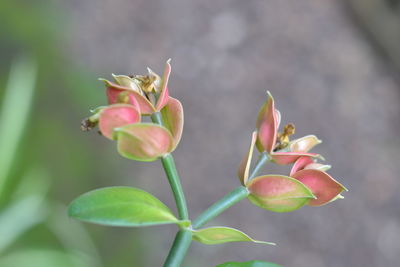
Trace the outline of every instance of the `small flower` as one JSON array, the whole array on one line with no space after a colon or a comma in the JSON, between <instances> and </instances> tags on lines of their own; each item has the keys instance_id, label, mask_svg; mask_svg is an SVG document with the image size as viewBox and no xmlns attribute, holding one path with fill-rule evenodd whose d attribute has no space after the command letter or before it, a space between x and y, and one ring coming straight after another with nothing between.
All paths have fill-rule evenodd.
<instances>
[{"instance_id":1,"label":"small flower","mask_svg":"<svg viewBox=\"0 0 400 267\"><path fill-rule=\"evenodd\" d=\"M268 96L267 100L260 110L257 120L257 124L256 124L258 136L256 144L257 147L260 152L266 151L273 162L282 165L293 163L301 156L320 157L320 155L313 153L308 153L308 151L321 142L316 136L312 135L307 136L291 141L288 138L295 133L295 128L293 124L286 125L282 133L278 133L278 130L280 122L280 114L274 105L274 100L271 94L267 92Z\"/></svg>"},{"instance_id":2,"label":"small flower","mask_svg":"<svg viewBox=\"0 0 400 267\"><path fill-rule=\"evenodd\" d=\"M123 156L132 159L142 161L152 161L166 154L171 152L177 147L182 135L184 119L182 103L178 100L169 96L167 85L171 69L170 61L168 59L163 77L161 78L149 68L148 75L137 75L133 76L119 75L113 75L116 83L114 83L104 80L107 85L106 93L108 98L109 106L101 107L94 110L94 115L84 120L81 125L82 130L87 131L92 129L98 125L100 133L109 139L116 140L119 153ZM163 126L153 123L141 123L141 119L142 115L149 115L159 111Z\"/></svg>"},{"instance_id":3,"label":"small flower","mask_svg":"<svg viewBox=\"0 0 400 267\"><path fill-rule=\"evenodd\" d=\"M253 152L257 137L257 132L253 132L251 144L248 152L242 161L239 167L238 175L242 185L246 186L250 193L248 199L254 204L264 209L276 212L289 212L300 208L309 202L310 200L315 198L310 189L296 179L287 176L279 175L265 175L259 176L249 181L249 171Z\"/></svg>"},{"instance_id":4,"label":"small flower","mask_svg":"<svg viewBox=\"0 0 400 267\"><path fill-rule=\"evenodd\" d=\"M300 156L293 165L289 176L279 175L261 175L249 181L249 173L253 151L258 137L257 132L253 132L249 150L239 166L238 175L241 182L250 192L249 199L251 202L260 207L275 212L286 212L293 211L300 208L305 205L316 206L320 206L333 201L341 197L340 193L347 189L325 172L330 166L317 163L309 156Z\"/></svg>"}]
</instances>

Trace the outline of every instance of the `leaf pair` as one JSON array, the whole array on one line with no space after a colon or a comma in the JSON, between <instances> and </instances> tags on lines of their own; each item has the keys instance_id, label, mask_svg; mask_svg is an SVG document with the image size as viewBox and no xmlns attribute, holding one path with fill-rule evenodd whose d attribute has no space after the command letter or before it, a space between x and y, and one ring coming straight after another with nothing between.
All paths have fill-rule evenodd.
<instances>
[{"instance_id":1,"label":"leaf pair","mask_svg":"<svg viewBox=\"0 0 400 267\"><path fill-rule=\"evenodd\" d=\"M129 187L109 187L91 191L82 195L73 201L69 207L69 215L77 219L88 222L97 224L113 226L130 227L146 226L168 224L176 224L181 227L186 228L190 226L190 221L186 221L178 220L173 214L170 209L154 196L140 189ZM274 245L274 243L265 242L252 239L244 233L236 229L227 227L212 227L198 230L192 230L193 234L193 240L210 245L231 242L251 242Z\"/></svg>"}]
</instances>

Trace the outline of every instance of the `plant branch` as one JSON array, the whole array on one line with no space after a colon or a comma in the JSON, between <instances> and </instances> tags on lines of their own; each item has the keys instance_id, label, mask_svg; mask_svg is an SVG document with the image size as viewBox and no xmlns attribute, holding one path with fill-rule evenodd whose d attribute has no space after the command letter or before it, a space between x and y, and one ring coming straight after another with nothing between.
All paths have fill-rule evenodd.
<instances>
[{"instance_id":1,"label":"plant branch","mask_svg":"<svg viewBox=\"0 0 400 267\"><path fill-rule=\"evenodd\" d=\"M254 168L249 176L249 179L251 179L257 176L257 175L268 161L270 160L268 154L266 152L262 152L259 156L258 160L257 161Z\"/></svg>"},{"instance_id":2,"label":"plant branch","mask_svg":"<svg viewBox=\"0 0 400 267\"><path fill-rule=\"evenodd\" d=\"M209 221L217 216L230 207L237 203L241 200L247 197L249 193L246 187L242 186L240 186L232 191L216 202L196 218L193 222L192 226L195 230L196 229L202 226Z\"/></svg>"},{"instance_id":3,"label":"plant branch","mask_svg":"<svg viewBox=\"0 0 400 267\"><path fill-rule=\"evenodd\" d=\"M202 226L220 214L227 209L240 201L248 196L249 192L245 186L240 186L232 191L215 203L202 213L193 221L192 226L194 229L198 228ZM257 162L248 179L254 178L266 163L270 160L266 152L261 153Z\"/></svg>"}]
</instances>

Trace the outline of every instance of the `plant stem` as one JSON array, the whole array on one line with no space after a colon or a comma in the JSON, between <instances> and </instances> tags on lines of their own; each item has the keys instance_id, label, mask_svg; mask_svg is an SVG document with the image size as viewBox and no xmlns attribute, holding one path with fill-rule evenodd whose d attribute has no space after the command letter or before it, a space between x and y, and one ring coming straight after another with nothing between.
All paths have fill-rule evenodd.
<instances>
[{"instance_id":1,"label":"plant stem","mask_svg":"<svg viewBox=\"0 0 400 267\"><path fill-rule=\"evenodd\" d=\"M176 267L180 266L192 241L192 234L191 230L187 229L181 229L177 234L175 238L174 242L167 258L163 266L166 267Z\"/></svg>"},{"instance_id":2,"label":"plant stem","mask_svg":"<svg viewBox=\"0 0 400 267\"><path fill-rule=\"evenodd\" d=\"M270 160L268 154L265 152L264 152L260 154L258 159L254 168L249 176L249 179L251 179L257 176L257 175L261 170L264 165Z\"/></svg>"},{"instance_id":3,"label":"plant stem","mask_svg":"<svg viewBox=\"0 0 400 267\"><path fill-rule=\"evenodd\" d=\"M172 191L174 196L180 220L188 220L189 217L188 214L187 206L180 180L176 167L173 156L169 153L160 158L169 182ZM187 229L181 229L176 235L173 244L166 260L163 267L179 267L181 264L192 241L192 234L191 230ZM151 116L152 121L157 124L163 125L162 117L159 112L154 112Z\"/></svg>"},{"instance_id":4,"label":"plant stem","mask_svg":"<svg viewBox=\"0 0 400 267\"><path fill-rule=\"evenodd\" d=\"M175 199L180 220L188 220L189 216L188 217L188 212L186 202L178 173L176 167L173 156L168 153L161 158L161 161L169 182ZM158 112L151 114L151 118L153 122L158 124L163 125L161 114Z\"/></svg>"},{"instance_id":5,"label":"plant stem","mask_svg":"<svg viewBox=\"0 0 400 267\"><path fill-rule=\"evenodd\" d=\"M152 122L162 126L164 125L162 119L161 113L160 112L156 112L152 114L151 117Z\"/></svg>"},{"instance_id":6,"label":"plant stem","mask_svg":"<svg viewBox=\"0 0 400 267\"><path fill-rule=\"evenodd\" d=\"M245 186L240 186L232 191L221 199L216 202L205 211L201 214L193 221L192 226L195 229L201 227L209 221L217 216L227 209L240 201L248 196L249 192ZM261 153L257 162L248 179L254 178L266 163L270 160L266 152Z\"/></svg>"},{"instance_id":7,"label":"plant stem","mask_svg":"<svg viewBox=\"0 0 400 267\"><path fill-rule=\"evenodd\" d=\"M174 196L177 207L179 218L179 219L183 220L187 220L189 218L188 213L185 197L182 188L175 164L173 156L170 154L166 154L161 158L162 164L166 173L169 182Z\"/></svg>"},{"instance_id":8,"label":"plant stem","mask_svg":"<svg viewBox=\"0 0 400 267\"><path fill-rule=\"evenodd\" d=\"M206 223L220 214L224 211L238 202L243 199L247 197L249 193L246 187L242 186L240 186L232 191L216 202L206 210L194 220L192 226L194 229L198 228L202 226Z\"/></svg>"}]
</instances>

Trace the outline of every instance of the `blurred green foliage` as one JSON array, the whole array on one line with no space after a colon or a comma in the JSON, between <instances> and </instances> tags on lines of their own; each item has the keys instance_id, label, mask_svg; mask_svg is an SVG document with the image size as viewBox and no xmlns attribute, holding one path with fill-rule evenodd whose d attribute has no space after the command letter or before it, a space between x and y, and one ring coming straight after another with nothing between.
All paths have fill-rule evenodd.
<instances>
[{"instance_id":1,"label":"blurred green foliage","mask_svg":"<svg viewBox=\"0 0 400 267\"><path fill-rule=\"evenodd\" d=\"M82 114L87 114L87 103L102 103L103 95L98 93L98 84L89 71L80 69L69 57L65 45L67 18L62 14L61 2L42 0L32 1L6 0L0 2L0 52L1 58L0 67L0 266L30 267L63 266L131 266L136 253L132 253L135 244L125 245L126 250L112 251L107 254L100 253L94 244L105 243L109 237L103 228L94 229L89 234L82 224L69 219L66 212L66 204L80 193L99 187L99 183L89 178L103 172L97 163L106 159L93 149L93 144L85 143L79 131L79 124ZM129 265L121 254L129 255Z\"/></svg>"}]
</instances>

